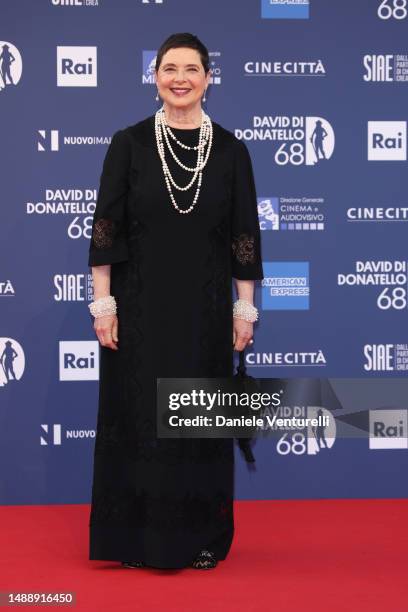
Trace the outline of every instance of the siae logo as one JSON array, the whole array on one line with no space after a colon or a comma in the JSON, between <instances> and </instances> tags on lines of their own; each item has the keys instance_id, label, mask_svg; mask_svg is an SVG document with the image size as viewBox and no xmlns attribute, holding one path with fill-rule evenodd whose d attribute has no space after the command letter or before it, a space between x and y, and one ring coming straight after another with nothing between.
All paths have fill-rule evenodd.
<instances>
[{"instance_id":1,"label":"siae logo","mask_svg":"<svg viewBox=\"0 0 408 612\"><path fill-rule=\"evenodd\" d=\"M364 370L371 372L408 372L408 343L389 343L387 344L367 344L363 346L363 351L366 361L364 364Z\"/></svg>"},{"instance_id":2,"label":"siae logo","mask_svg":"<svg viewBox=\"0 0 408 612\"><path fill-rule=\"evenodd\" d=\"M57 87L97 87L97 47L86 46L82 47L78 46L57 46Z\"/></svg>"},{"instance_id":3,"label":"siae logo","mask_svg":"<svg viewBox=\"0 0 408 612\"><path fill-rule=\"evenodd\" d=\"M57 6L83 6L83 0L51 0L52 5Z\"/></svg>"},{"instance_id":4,"label":"siae logo","mask_svg":"<svg viewBox=\"0 0 408 612\"><path fill-rule=\"evenodd\" d=\"M403 161L407 160L407 121L368 121L368 161Z\"/></svg>"},{"instance_id":5,"label":"siae logo","mask_svg":"<svg viewBox=\"0 0 408 612\"><path fill-rule=\"evenodd\" d=\"M363 63L365 70L363 78L365 82L393 82L394 58L393 54L381 55L367 55L369 54L363 56Z\"/></svg>"},{"instance_id":6,"label":"siae logo","mask_svg":"<svg viewBox=\"0 0 408 612\"><path fill-rule=\"evenodd\" d=\"M55 287L54 300L59 302L80 301L82 302L87 300L90 301L93 299L93 282L91 274L87 273L88 274L54 274L54 285Z\"/></svg>"},{"instance_id":7,"label":"siae logo","mask_svg":"<svg viewBox=\"0 0 408 612\"><path fill-rule=\"evenodd\" d=\"M75 7L98 7L99 3L99 0L51 0L52 6Z\"/></svg>"},{"instance_id":8,"label":"siae logo","mask_svg":"<svg viewBox=\"0 0 408 612\"><path fill-rule=\"evenodd\" d=\"M394 371L394 344L366 344L363 349L366 360L363 368L367 371Z\"/></svg>"}]
</instances>

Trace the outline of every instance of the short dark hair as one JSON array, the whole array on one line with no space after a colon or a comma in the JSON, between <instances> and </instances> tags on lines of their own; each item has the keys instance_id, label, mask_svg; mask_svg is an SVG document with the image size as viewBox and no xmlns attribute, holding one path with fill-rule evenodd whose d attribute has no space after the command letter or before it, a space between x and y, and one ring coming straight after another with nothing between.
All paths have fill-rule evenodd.
<instances>
[{"instance_id":1,"label":"short dark hair","mask_svg":"<svg viewBox=\"0 0 408 612\"><path fill-rule=\"evenodd\" d=\"M190 48L198 51L206 75L210 69L210 63L208 50L202 42L194 35L190 33L176 33L168 37L162 44L157 52L155 68L157 72L165 53L170 49L184 47Z\"/></svg>"}]
</instances>

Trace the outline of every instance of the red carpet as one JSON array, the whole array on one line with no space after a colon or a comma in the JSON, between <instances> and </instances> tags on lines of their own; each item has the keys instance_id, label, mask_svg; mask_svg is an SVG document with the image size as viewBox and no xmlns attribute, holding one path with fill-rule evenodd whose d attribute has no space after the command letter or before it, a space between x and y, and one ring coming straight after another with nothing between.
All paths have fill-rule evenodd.
<instances>
[{"instance_id":1,"label":"red carpet","mask_svg":"<svg viewBox=\"0 0 408 612\"><path fill-rule=\"evenodd\" d=\"M181 611L197 612L256 611L272 610L277 612L296 611L331 612L335 611L408 612L408 500L312 500L308 501L279 501L235 502L236 535L229 557L214 570L202 571L191 569L179 570L123 569L115 562L89 561L87 557L89 505L52 506L6 506L0 508L2 529L0 591L19 591L76 592L77 606L58 606L58 609L127 611L136 610L168 612ZM54 608L48 606L32 606L33 610Z\"/></svg>"}]
</instances>

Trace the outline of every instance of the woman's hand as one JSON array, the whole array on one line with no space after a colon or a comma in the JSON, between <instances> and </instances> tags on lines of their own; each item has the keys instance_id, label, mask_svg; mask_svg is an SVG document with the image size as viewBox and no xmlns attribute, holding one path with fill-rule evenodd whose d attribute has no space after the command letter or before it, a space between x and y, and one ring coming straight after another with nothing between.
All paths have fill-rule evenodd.
<instances>
[{"instance_id":1,"label":"woman's hand","mask_svg":"<svg viewBox=\"0 0 408 612\"><path fill-rule=\"evenodd\" d=\"M233 317L233 346L234 350L241 351L245 348L253 336L253 323L240 319Z\"/></svg>"},{"instance_id":2,"label":"woman's hand","mask_svg":"<svg viewBox=\"0 0 408 612\"><path fill-rule=\"evenodd\" d=\"M94 329L101 345L114 350L118 350L118 320L117 315L105 315L100 317L96 317L94 321Z\"/></svg>"}]
</instances>

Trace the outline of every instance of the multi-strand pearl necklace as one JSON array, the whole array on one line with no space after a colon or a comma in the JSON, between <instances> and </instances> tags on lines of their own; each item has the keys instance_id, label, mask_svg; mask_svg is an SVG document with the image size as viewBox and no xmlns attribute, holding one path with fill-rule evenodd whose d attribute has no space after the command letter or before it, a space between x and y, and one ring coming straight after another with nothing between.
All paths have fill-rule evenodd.
<instances>
[{"instance_id":1,"label":"multi-strand pearl necklace","mask_svg":"<svg viewBox=\"0 0 408 612\"><path fill-rule=\"evenodd\" d=\"M164 110L164 106L155 113L155 127L156 143L161 160L166 184L173 206L181 214L191 213L198 199L199 194L202 181L202 171L206 164L211 150L213 137L213 127L210 117L202 110L202 120L200 128L198 145L194 146L188 146L178 140L167 123ZM166 161L165 156L164 141L165 141L172 156L178 165L187 171L194 173L191 181L185 186L181 186L177 185L172 176ZM198 177L197 189L192 203L188 209L180 209L177 204L172 192L171 185L180 191L187 191L194 183ZM183 164L178 158L173 150L168 135L181 147L188 150L197 150L197 162L195 166L191 168ZM204 151L207 145L206 154Z\"/></svg>"}]
</instances>

